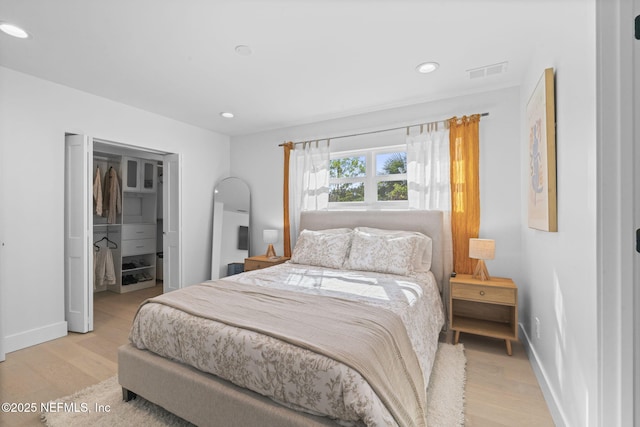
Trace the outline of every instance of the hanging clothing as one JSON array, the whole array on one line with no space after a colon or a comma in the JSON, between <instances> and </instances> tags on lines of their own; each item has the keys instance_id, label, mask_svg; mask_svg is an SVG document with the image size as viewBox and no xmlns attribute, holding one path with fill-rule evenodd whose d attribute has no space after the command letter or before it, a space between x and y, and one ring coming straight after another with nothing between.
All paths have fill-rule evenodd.
<instances>
[{"instance_id":1,"label":"hanging clothing","mask_svg":"<svg viewBox=\"0 0 640 427\"><path fill-rule=\"evenodd\" d=\"M101 247L94 250L94 291L98 287L106 285L116 285L116 280L115 271L112 252L110 248Z\"/></svg>"},{"instance_id":2,"label":"hanging clothing","mask_svg":"<svg viewBox=\"0 0 640 427\"><path fill-rule=\"evenodd\" d=\"M116 222L116 217L122 210L122 201L119 180L116 171L113 167L110 167L105 177L103 203L103 216L107 218L107 223L112 224Z\"/></svg>"},{"instance_id":3,"label":"hanging clothing","mask_svg":"<svg viewBox=\"0 0 640 427\"><path fill-rule=\"evenodd\" d=\"M102 217L103 205L103 197L102 192L103 192L101 179L101 171L99 165L96 170L96 174L93 185L94 210L95 214Z\"/></svg>"}]
</instances>

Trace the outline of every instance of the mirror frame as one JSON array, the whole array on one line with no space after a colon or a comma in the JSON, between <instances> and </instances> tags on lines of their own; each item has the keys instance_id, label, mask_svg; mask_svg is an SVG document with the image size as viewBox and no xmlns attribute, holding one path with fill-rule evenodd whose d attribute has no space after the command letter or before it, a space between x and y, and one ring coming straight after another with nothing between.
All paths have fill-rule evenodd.
<instances>
[{"instance_id":1,"label":"mirror frame","mask_svg":"<svg viewBox=\"0 0 640 427\"><path fill-rule=\"evenodd\" d=\"M224 209L219 209L216 204L216 199L222 196L221 192L227 187L232 184L237 185L242 185L246 190L249 198L247 207L248 223L249 231L248 229L246 257L250 257L252 227L251 222L251 191L249 186L243 179L232 176L219 180L214 189L213 199L212 240L211 263L211 279L214 280L227 276L221 276L222 267L221 263L223 258L222 236L222 232L224 225L222 221ZM240 261L244 262L244 258Z\"/></svg>"}]
</instances>

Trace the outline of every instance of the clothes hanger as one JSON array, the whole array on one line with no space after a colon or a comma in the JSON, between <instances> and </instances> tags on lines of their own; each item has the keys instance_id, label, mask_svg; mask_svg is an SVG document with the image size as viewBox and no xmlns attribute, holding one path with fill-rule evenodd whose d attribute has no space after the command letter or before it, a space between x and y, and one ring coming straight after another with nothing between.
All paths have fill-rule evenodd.
<instances>
[{"instance_id":1,"label":"clothes hanger","mask_svg":"<svg viewBox=\"0 0 640 427\"><path fill-rule=\"evenodd\" d=\"M115 247L111 249L117 249L118 247L117 243L116 243L112 241L106 237L101 238L103 239L99 239L99 240L94 242L93 244L96 249L97 249L101 248L96 244L98 243L105 240L107 241L107 248L109 243L113 244L114 246Z\"/></svg>"}]
</instances>

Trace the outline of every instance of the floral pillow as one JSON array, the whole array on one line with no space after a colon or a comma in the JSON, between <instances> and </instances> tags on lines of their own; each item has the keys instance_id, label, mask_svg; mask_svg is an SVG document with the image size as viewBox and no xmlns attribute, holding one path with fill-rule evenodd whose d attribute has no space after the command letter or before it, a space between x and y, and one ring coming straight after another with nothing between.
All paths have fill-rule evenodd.
<instances>
[{"instance_id":1,"label":"floral pillow","mask_svg":"<svg viewBox=\"0 0 640 427\"><path fill-rule=\"evenodd\" d=\"M418 232L395 230L389 230L365 227L359 227L354 230L364 233L372 235L403 236L416 236L418 239L418 246L414 254L413 261L413 272L425 272L430 271L432 260L432 240L430 237Z\"/></svg>"},{"instance_id":2,"label":"floral pillow","mask_svg":"<svg viewBox=\"0 0 640 427\"><path fill-rule=\"evenodd\" d=\"M303 230L299 236L292 254L290 262L294 263L339 269L343 267L344 262L348 255L353 234L351 229L333 229L320 231Z\"/></svg>"},{"instance_id":3,"label":"floral pillow","mask_svg":"<svg viewBox=\"0 0 640 427\"><path fill-rule=\"evenodd\" d=\"M348 234L353 232L353 229L347 228L335 228L333 229L313 230L314 234L315 233L322 234ZM312 231L312 230L303 230L306 231Z\"/></svg>"},{"instance_id":4,"label":"floral pillow","mask_svg":"<svg viewBox=\"0 0 640 427\"><path fill-rule=\"evenodd\" d=\"M394 234L384 235L371 234L356 230L354 233L348 260L344 267L353 270L359 270L380 272L401 275L409 275L413 273L414 269L414 260L420 248L420 237L415 235L402 235Z\"/></svg>"}]
</instances>

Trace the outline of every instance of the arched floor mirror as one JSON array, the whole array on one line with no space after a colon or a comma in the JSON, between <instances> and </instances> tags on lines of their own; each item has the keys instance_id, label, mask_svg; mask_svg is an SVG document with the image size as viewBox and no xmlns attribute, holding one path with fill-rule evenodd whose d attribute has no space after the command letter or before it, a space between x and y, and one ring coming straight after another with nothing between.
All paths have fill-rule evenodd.
<instances>
[{"instance_id":1,"label":"arched floor mirror","mask_svg":"<svg viewBox=\"0 0 640 427\"><path fill-rule=\"evenodd\" d=\"M250 191L248 186L242 179L235 177L230 177L222 180L215 186L214 195L213 228L212 245L212 265L211 278L216 279L243 272L244 261L249 255L250 233Z\"/></svg>"}]
</instances>

